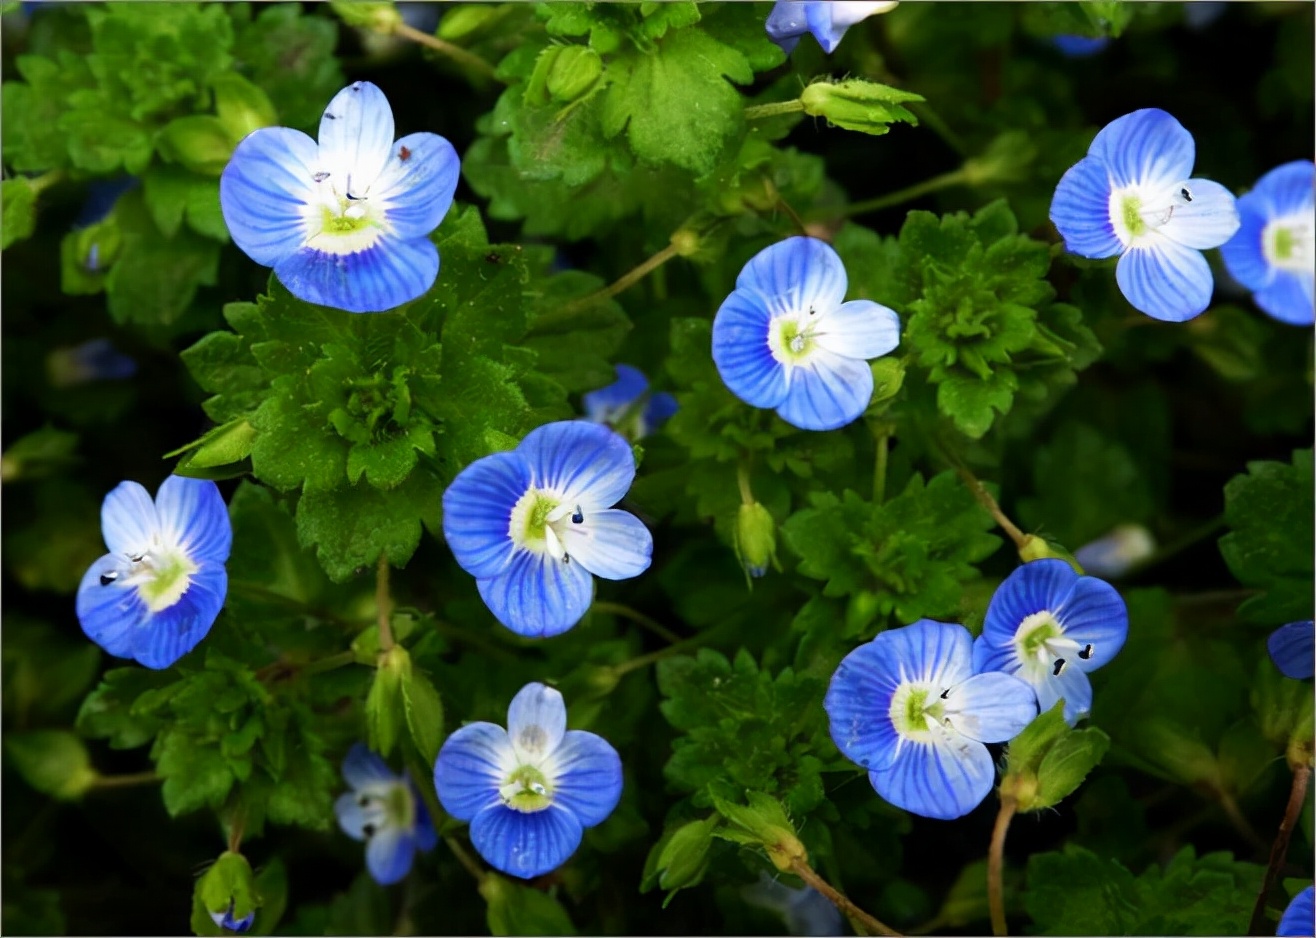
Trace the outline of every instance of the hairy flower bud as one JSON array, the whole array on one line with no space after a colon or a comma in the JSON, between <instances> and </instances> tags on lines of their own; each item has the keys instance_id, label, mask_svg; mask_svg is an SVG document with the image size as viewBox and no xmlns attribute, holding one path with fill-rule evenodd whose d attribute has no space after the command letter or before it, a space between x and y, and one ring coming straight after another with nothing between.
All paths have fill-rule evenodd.
<instances>
[{"instance_id":1,"label":"hairy flower bud","mask_svg":"<svg viewBox=\"0 0 1316 938\"><path fill-rule=\"evenodd\" d=\"M743 566L752 577L761 577L766 573L769 563L775 563L776 523L771 514L761 503L741 503L738 514L736 533L736 549Z\"/></svg>"},{"instance_id":2,"label":"hairy flower bud","mask_svg":"<svg viewBox=\"0 0 1316 938\"><path fill-rule=\"evenodd\" d=\"M800 96L805 111L812 116L825 118L831 125L875 135L885 134L893 121L901 121L917 124L917 117L901 105L924 100L920 95L860 79L848 79L838 82L818 81L806 87Z\"/></svg>"}]
</instances>

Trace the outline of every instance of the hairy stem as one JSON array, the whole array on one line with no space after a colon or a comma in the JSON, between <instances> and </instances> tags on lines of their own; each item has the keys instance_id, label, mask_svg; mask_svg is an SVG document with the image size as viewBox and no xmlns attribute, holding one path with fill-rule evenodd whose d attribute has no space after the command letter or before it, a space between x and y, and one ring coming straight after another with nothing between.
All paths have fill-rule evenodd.
<instances>
[{"instance_id":1,"label":"hairy stem","mask_svg":"<svg viewBox=\"0 0 1316 938\"><path fill-rule=\"evenodd\" d=\"M875 198L853 203L845 207L840 213L840 217L851 218L899 205L933 192L966 183L968 178L965 169L957 169Z\"/></svg>"},{"instance_id":2,"label":"hairy stem","mask_svg":"<svg viewBox=\"0 0 1316 938\"><path fill-rule=\"evenodd\" d=\"M888 443L890 435L884 426L881 430L874 428L874 434L876 447L872 493L872 501L875 506L879 506L884 502L885 496L888 455Z\"/></svg>"},{"instance_id":3,"label":"hairy stem","mask_svg":"<svg viewBox=\"0 0 1316 938\"><path fill-rule=\"evenodd\" d=\"M1022 549L1026 542L1026 536L1003 512L994 498L977 478L967 469L961 466L957 466L957 472L969 487L974 496L988 511L997 523L1013 541L1017 549Z\"/></svg>"},{"instance_id":4,"label":"hairy stem","mask_svg":"<svg viewBox=\"0 0 1316 938\"><path fill-rule=\"evenodd\" d=\"M1003 885L1003 855L1005 840L1011 820L1015 813L1017 804L1013 797L1006 796L1001 798L1001 803L992 834L989 851L987 875L988 898L993 932L994 936L1004 936L1008 935L1005 915Z\"/></svg>"},{"instance_id":5,"label":"hairy stem","mask_svg":"<svg viewBox=\"0 0 1316 938\"><path fill-rule=\"evenodd\" d=\"M497 70L489 62L465 49L403 23L398 23L393 30L393 34L417 43L441 54L487 79L495 79Z\"/></svg>"},{"instance_id":6,"label":"hairy stem","mask_svg":"<svg viewBox=\"0 0 1316 938\"><path fill-rule=\"evenodd\" d=\"M386 553L381 553L377 567L376 597L380 651L386 651L391 649L395 643L391 628L392 604L389 589L389 563Z\"/></svg>"},{"instance_id":7,"label":"hairy stem","mask_svg":"<svg viewBox=\"0 0 1316 938\"><path fill-rule=\"evenodd\" d=\"M612 666L613 671L617 677L621 676L659 661L699 647L706 644L714 638L722 626L719 626L678 642L660 650L636 657Z\"/></svg>"},{"instance_id":8,"label":"hairy stem","mask_svg":"<svg viewBox=\"0 0 1316 938\"><path fill-rule=\"evenodd\" d=\"M1262 935L1270 933L1265 914L1268 895L1273 888L1285 860L1291 835L1306 798L1313 767L1304 763L1294 768L1292 785L1286 809L1270 851L1268 866L1250 919L1249 935Z\"/></svg>"},{"instance_id":9,"label":"hairy stem","mask_svg":"<svg viewBox=\"0 0 1316 938\"><path fill-rule=\"evenodd\" d=\"M677 634L654 619L641 612L623 604L605 601L595 601L592 606L595 611L628 619L642 626L669 643L681 643L681 637Z\"/></svg>"},{"instance_id":10,"label":"hairy stem","mask_svg":"<svg viewBox=\"0 0 1316 938\"><path fill-rule=\"evenodd\" d=\"M132 787L157 783L163 780L154 770L137 773L105 776L97 776L91 787L97 789Z\"/></svg>"},{"instance_id":11,"label":"hairy stem","mask_svg":"<svg viewBox=\"0 0 1316 938\"><path fill-rule=\"evenodd\" d=\"M856 922L870 934L899 937L901 933L886 925L859 907L825 880L804 860L798 857L792 860L791 871L811 887L823 895L854 922Z\"/></svg>"},{"instance_id":12,"label":"hairy stem","mask_svg":"<svg viewBox=\"0 0 1316 938\"><path fill-rule=\"evenodd\" d=\"M749 106L744 109L744 117L746 121L751 121L804 111L804 104L799 98L788 101Z\"/></svg>"}]
</instances>

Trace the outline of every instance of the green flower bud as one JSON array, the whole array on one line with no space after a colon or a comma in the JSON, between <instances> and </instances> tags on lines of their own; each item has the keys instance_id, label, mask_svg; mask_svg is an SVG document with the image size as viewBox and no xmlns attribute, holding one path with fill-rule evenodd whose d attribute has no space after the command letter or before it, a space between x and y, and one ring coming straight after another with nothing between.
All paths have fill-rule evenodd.
<instances>
[{"instance_id":1,"label":"green flower bud","mask_svg":"<svg viewBox=\"0 0 1316 938\"><path fill-rule=\"evenodd\" d=\"M707 855L711 846L713 833L719 821L715 814L706 819L687 823L673 832L660 852L657 865L659 872L658 884L662 889L671 890L693 887L701 881L707 866Z\"/></svg>"},{"instance_id":2,"label":"green flower bud","mask_svg":"<svg viewBox=\"0 0 1316 938\"><path fill-rule=\"evenodd\" d=\"M91 766L89 755L83 742L71 732L54 730L42 730L18 734L10 734L5 737L4 748L13 765L27 782L36 790L59 800L77 800L97 781L98 775Z\"/></svg>"},{"instance_id":3,"label":"green flower bud","mask_svg":"<svg viewBox=\"0 0 1316 938\"><path fill-rule=\"evenodd\" d=\"M331 0L330 7L339 17L347 25L387 35L403 24L402 16L392 2L373 2L373 0Z\"/></svg>"},{"instance_id":4,"label":"green flower bud","mask_svg":"<svg viewBox=\"0 0 1316 938\"><path fill-rule=\"evenodd\" d=\"M799 97L807 114L826 119L830 125L875 135L885 134L893 121L901 121L917 125L917 118L902 105L906 103L925 100L919 95L860 79L849 79L838 82L819 81L809 85Z\"/></svg>"},{"instance_id":5,"label":"green flower bud","mask_svg":"<svg viewBox=\"0 0 1316 938\"><path fill-rule=\"evenodd\" d=\"M278 119L276 110L263 90L237 73L230 72L218 77L213 84L218 118L232 139L239 141L254 130L275 125Z\"/></svg>"},{"instance_id":6,"label":"green flower bud","mask_svg":"<svg viewBox=\"0 0 1316 938\"><path fill-rule=\"evenodd\" d=\"M688 228L682 228L672 235L670 242L675 248L680 257L690 257L697 253L701 245L701 238L698 232Z\"/></svg>"},{"instance_id":7,"label":"green flower bud","mask_svg":"<svg viewBox=\"0 0 1316 938\"><path fill-rule=\"evenodd\" d=\"M553 59L546 78L547 91L552 98L563 103L576 100L587 92L596 84L603 70L602 62L598 53L586 46L572 45L560 47L560 53Z\"/></svg>"},{"instance_id":8,"label":"green flower bud","mask_svg":"<svg viewBox=\"0 0 1316 938\"><path fill-rule=\"evenodd\" d=\"M1075 731L1064 722L1062 702L1036 718L1011 742L1007 751L1007 768L1000 787L1001 797L1014 799L1020 811L1036 811L1054 806L1074 791L1101 760L1109 746L1109 736L1095 727Z\"/></svg>"},{"instance_id":9,"label":"green flower bud","mask_svg":"<svg viewBox=\"0 0 1316 938\"><path fill-rule=\"evenodd\" d=\"M1025 535L1024 544L1018 550L1019 557L1025 563L1041 559L1060 559L1065 561L1080 575L1084 575L1084 570L1071 553L1059 545L1051 543L1036 535Z\"/></svg>"},{"instance_id":10,"label":"green flower bud","mask_svg":"<svg viewBox=\"0 0 1316 938\"><path fill-rule=\"evenodd\" d=\"M253 915L259 903L253 872L248 861L242 854L232 851L225 851L198 881L196 889L200 904L216 923L224 927L233 928L233 923L239 923Z\"/></svg>"},{"instance_id":11,"label":"green flower bud","mask_svg":"<svg viewBox=\"0 0 1316 938\"><path fill-rule=\"evenodd\" d=\"M162 156L168 161L180 164L191 171L204 175L219 176L231 158L236 142L226 125L219 118L207 115L190 115L173 120L161 131L157 143Z\"/></svg>"},{"instance_id":12,"label":"green flower bud","mask_svg":"<svg viewBox=\"0 0 1316 938\"><path fill-rule=\"evenodd\" d=\"M410 679L412 667L408 652L401 645L396 645L379 655L377 671L366 701L365 711L367 734L367 741L371 748L385 756L391 752L401 733L405 715L402 684Z\"/></svg>"},{"instance_id":13,"label":"green flower bud","mask_svg":"<svg viewBox=\"0 0 1316 938\"><path fill-rule=\"evenodd\" d=\"M766 508L757 502L746 504L742 502L738 513L736 533L736 551L743 565L751 577L761 577L766 573L769 563L775 564L776 522Z\"/></svg>"}]
</instances>

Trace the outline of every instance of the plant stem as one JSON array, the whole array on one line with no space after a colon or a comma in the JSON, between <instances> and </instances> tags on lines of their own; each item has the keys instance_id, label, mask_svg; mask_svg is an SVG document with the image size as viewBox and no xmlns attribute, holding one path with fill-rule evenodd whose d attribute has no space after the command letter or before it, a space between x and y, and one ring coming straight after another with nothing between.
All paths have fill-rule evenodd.
<instances>
[{"instance_id":1,"label":"plant stem","mask_svg":"<svg viewBox=\"0 0 1316 938\"><path fill-rule=\"evenodd\" d=\"M615 296L627 289L631 286L678 254L678 247L670 242L668 245L623 275L610 285L585 296L564 307L564 311L574 312Z\"/></svg>"},{"instance_id":2,"label":"plant stem","mask_svg":"<svg viewBox=\"0 0 1316 938\"><path fill-rule=\"evenodd\" d=\"M281 659L259 669L255 673L255 677L258 681L267 682L289 678L295 675L305 676L329 671L352 664L357 660L354 651L348 650L304 663L289 662Z\"/></svg>"},{"instance_id":3,"label":"plant stem","mask_svg":"<svg viewBox=\"0 0 1316 938\"><path fill-rule=\"evenodd\" d=\"M238 853L240 849L241 844L245 831L245 812L239 809L235 814L231 822L228 840L228 851L234 853Z\"/></svg>"},{"instance_id":4,"label":"plant stem","mask_svg":"<svg viewBox=\"0 0 1316 938\"><path fill-rule=\"evenodd\" d=\"M1303 806L1312 772L1312 766L1301 763L1293 769L1293 781L1287 806L1271 849L1268 864L1261 888L1254 907L1249 928L1249 935L1261 935L1270 933L1265 914L1267 897L1273 887L1285 860L1291 835Z\"/></svg>"},{"instance_id":5,"label":"plant stem","mask_svg":"<svg viewBox=\"0 0 1316 938\"><path fill-rule=\"evenodd\" d=\"M966 171L962 168L939 175L888 194L848 205L840 213L841 218L850 218L898 205L936 191L965 183L967 179Z\"/></svg>"},{"instance_id":6,"label":"plant stem","mask_svg":"<svg viewBox=\"0 0 1316 938\"><path fill-rule=\"evenodd\" d=\"M876 448L873 482L872 501L875 506L879 506L884 502L888 456L888 443L890 435L884 426L879 432L875 427L874 433Z\"/></svg>"},{"instance_id":7,"label":"plant stem","mask_svg":"<svg viewBox=\"0 0 1316 938\"><path fill-rule=\"evenodd\" d=\"M627 660L611 667L618 679L626 674L664 659L707 644L718 630L718 626L709 630L686 639L659 650Z\"/></svg>"},{"instance_id":8,"label":"plant stem","mask_svg":"<svg viewBox=\"0 0 1316 938\"><path fill-rule=\"evenodd\" d=\"M989 512L999 525L1007 534L1015 544L1017 549L1022 549L1026 542L1026 536L1003 512L994 498L977 478L966 468L957 466L957 472L966 483L976 498Z\"/></svg>"},{"instance_id":9,"label":"plant stem","mask_svg":"<svg viewBox=\"0 0 1316 938\"><path fill-rule=\"evenodd\" d=\"M1017 804L1013 797L1003 796L995 823L990 844L987 875L988 898L993 932L994 936L1004 936L1008 935L1005 915L1003 889L1003 855L1005 840L1011 820L1015 813Z\"/></svg>"},{"instance_id":10,"label":"plant stem","mask_svg":"<svg viewBox=\"0 0 1316 938\"><path fill-rule=\"evenodd\" d=\"M488 874L466 851L455 837L446 836L442 839L464 868L468 870L478 883L483 881Z\"/></svg>"},{"instance_id":11,"label":"plant stem","mask_svg":"<svg viewBox=\"0 0 1316 938\"><path fill-rule=\"evenodd\" d=\"M154 770L137 773L105 776L97 776L91 787L95 789L132 787L156 783L163 780Z\"/></svg>"},{"instance_id":12,"label":"plant stem","mask_svg":"<svg viewBox=\"0 0 1316 938\"><path fill-rule=\"evenodd\" d=\"M466 67L483 77L489 79L496 79L496 70L489 62L465 49L403 23L398 23L393 30L393 34L415 42L437 52Z\"/></svg>"},{"instance_id":13,"label":"plant stem","mask_svg":"<svg viewBox=\"0 0 1316 938\"><path fill-rule=\"evenodd\" d=\"M753 494L750 479L748 462L746 457L743 456L737 468L737 481L743 505L754 505L756 500Z\"/></svg>"},{"instance_id":14,"label":"plant stem","mask_svg":"<svg viewBox=\"0 0 1316 938\"><path fill-rule=\"evenodd\" d=\"M788 101L749 106L744 109L744 117L746 121L752 121L804 111L804 103L797 98Z\"/></svg>"},{"instance_id":15,"label":"plant stem","mask_svg":"<svg viewBox=\"0 0 1316 938\"><path fill-rule=\"evenodd\" d=\"M63 170L59 169L54 169L36 177L27 178L28 184L33 191L33 195L38 195L51 186L63 180L65 174Z\"/></svg>"},{"instance_id":16,"label":"plant stem","mask_svg":"<svg viewBox=\"0 0 1316 938\"><path fill-rule=\"evenodd\" d=\"M791 870L808 885L823 895L852 920L857 922L871 934L899 937L901 933L891 928L860 908L844 895L827 882L802 859L798 857L792 860Z\"/></svg>"},{"instance_id":17,"label":"plant stem","mask_svg":"<svg viewBox=\"0 0 1316 938\"><path fill-rule=\"evenodd\" d=\"M641 612L623 604L604 601L595 601L592 607L595 611L628 619L648 629L669 643L680 643L682 640L680 636L652 618Z\"/></svg>"},{"instance_id":18,"label":"plant stem","mask_svg":"<svg viewBox=\"0 0 1316 938\"><path fill-rule=\"evenodd\" d=\"M391 620L392 606L389 590L389 563L386 553L381 553L377 567L376 596L380 652L388 652L395 644L391 628Z\"/></svg>"}]
</instances>

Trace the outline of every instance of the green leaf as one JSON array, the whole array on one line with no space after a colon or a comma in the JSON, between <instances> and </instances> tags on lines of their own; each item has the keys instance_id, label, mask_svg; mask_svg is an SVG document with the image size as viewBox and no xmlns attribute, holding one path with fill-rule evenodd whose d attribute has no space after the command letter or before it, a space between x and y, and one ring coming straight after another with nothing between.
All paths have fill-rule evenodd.
<instances>
[{"instance_id":1,"label":"green leaf","mask_svg":"<svg viewBox=\"0 0 1316 938\"><path fill-rule=\"evenodd\" d=\"M76 450L78 443L78 435L47 426L23 436L11 444L0 459L0 478L5 482L39 479L68 468L77 462Z\"/></svg>"},{"instance_id":2,"label":"green leaf","mask_svg":"<svg viewBox=\"0 0 1316 938\"><path fill-rule=\"evenodd\" d=\"M97 774L91 766L90 757L83 742L71 732L56 730L39 730L25 733L7 733L4 739L4 749L11 762L28 784L38 791L60 800L77 800L96 782Z\"/></svg>"},{"instance_id":3,"label":"green leaf","mask_svg":"<svg viewBox=\"0 0 1316 938\"><path fill-rule=\"evenodd\" d=\"M423 760L425 765L433 765L444 737L444 717L442 701L437 691L423 673L414 669L403 676L400 688L403 708L412 739Z\"/></svg>"},{"instance_id":4,"label":"green leaf","mask_svg":"<svg viewBox=\"0 0 1316 938\"><path fill-rule=\"evenodd\" d=\"M156 761L157 772L164 777L162 792L165 806L171 818L205 808L219 809L236 781L232 768L218 748L205 744L181 727L172 727L161 732L152 750L152 756Z\"/></svg>"},{"instance_id":5,"label":"green leaf","mask_svg":"<svg viewBox=\"0 0 1316 938\"><path fill-rule=\"evenodd\" d=\"M18 177L0 181L0 203L4 215L0 221L0 251L12 244L30 237L35 227L36 219L36 189L27 177Z\"/></svg>"},{"instance_id":6,"label":"green leaf","mask_svg":"<svg viewBox=\"0 0 1316 938\"><path fill-rule=\"evenodd\" d=\"M333 54L338 42L338 25L332 18L318 15L296 3L262 4L253 20L241 29L234 44L234 52L253 83L267 95L282 125L307 130L315 129L327 103L345 83L338 57Z\"/></svg>"},{"instance_id":7,"label":"green leaf","mask_svg":"<svg viewBox=\"0 0 1316 938\"><path fill-rule=\"evenodd\" d=\"M576 935L577 931L561 904L550 894L490 872L481 879L478 889L488 904L487 921L491 934L495 936L545 935Z\"/></svg>"},{"instance_id":8,"label":"green leaf","mask_svg":"<svg viewBox=\"0 0 1316 938\"><path fill-rule=\"evenodd\" d=\"M189 454L177 465L175 473L187 476L189 470L208 469L240 462L250 455L256 430L246 419L238 418L209 431L199 440L180 450L165 454L166 458L184 452Z\"/></svg>"},{"instance_id":9,"label":"green leaf","mask_svg":"<svg viewBox=\"0 0 1316 938\"><path fill-rule=\"evenodd\" d=\"M155 225L146 208L143 195L135 192L121 197L116 208L116 218L123 237L122 251L105 281L110 315L118 323L132 322L144 325L167 325L181 317L191 304L199 286L215 284L218 272L219 246L212 241L182 229L172 238L166 237Z\"/></svg>"},{"instance_id":10,"label":"green leaf","mask_svg":"<svg viewBox=\"0 0 1316 938\"><path fill-rule=\"evenodd\" d=\"M176 679L175 675L138 668L116 668L105 673L100 684L82 703L76 722L77 729L84 735L96 739L107 739L112 749L136 748L149 742L163 725L162 720L152 713L136 709L135 705L148 691L157 691L172 684Z\"/></svg>"},{"instance_id":11,"label":"green leaf","mask_svg":"<svg viewBox=\"0 0 1316 938\"><path fill-rule=\"evenodd\" d=\"M664 901L664 908L679 890L696 886L701 882L708 867L708 854L712 846L713 834L720 822L716 814L705 819L692 821L666 832L650 852L640 892L646 892L656 886L668 891Z\"/></svg>"},{"instance_id":12,"label":"green leaf","mask_svg":"<svg viewBox=\"0 0 1316 938\"><path fill-rule=\"evenodd\" d=\"M192 172L207 176L218 176L229 162L238 138L233 137L228 127L217 118L209 115L189 115L172 120L156 136L156 145L165 161L178 163Z\"/></svg>"}]
</instances>

